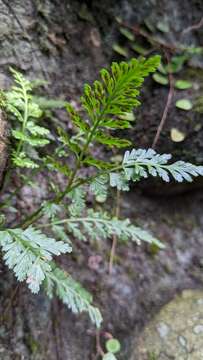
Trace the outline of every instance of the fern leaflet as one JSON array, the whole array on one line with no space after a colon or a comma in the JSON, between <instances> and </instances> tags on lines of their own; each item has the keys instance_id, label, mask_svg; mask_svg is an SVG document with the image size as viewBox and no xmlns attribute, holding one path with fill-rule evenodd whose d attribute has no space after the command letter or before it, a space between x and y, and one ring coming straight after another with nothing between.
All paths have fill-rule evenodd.
<instances>
[{"instance_id":1,"label":"fern leaflet","mask_svg":"<svg viewBox=\"0 0 203 360\"><path fill-rule=\"evenodd\" d=\"M72 217L68 219L61 220L55 221L51 224L57 225L65 223L69 232L73 234L75 238L85 241L89 239L97 240L110 238L115 235L121 240L125 241L130 240L135 241L139 245L143 241L149 243L154 244L161 248L164 247L162 243L151 235L146 231L132 224L129 219L122 220L115 218L111 218L108 214L100 212L95 212L89 209L87 217Z\"/></svg>"},{"instance_id":2,"label":"fern leaflet","mask_svg":"<svg viewBox=\"0 0 203 360\"><path fill-rule=\"evenodd\" d=\"M167 162L171 159L171 154L158 154L152 149L137 149L139 150L134 149L131 152L126 150L123 160L121 168L121 172L112 172L110 175L110 183L112 187L116 187L121 190L129 190L128 184L129 180L138 181L142 178L146 178L150 175L155 177L156 176L160 177L164 182L169 182L171 177L178 182L186 181L190 182L194 179L191 177L196 177L203 174L203 166L198 166L182 161L177 161L171 164Z\"/></svg>"}]
</instances>

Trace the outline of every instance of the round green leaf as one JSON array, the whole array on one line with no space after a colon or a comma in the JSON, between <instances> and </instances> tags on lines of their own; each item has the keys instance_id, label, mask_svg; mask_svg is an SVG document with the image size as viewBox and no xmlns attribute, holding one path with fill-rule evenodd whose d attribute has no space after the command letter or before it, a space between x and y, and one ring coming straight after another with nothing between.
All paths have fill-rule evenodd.
<instances>
[{"instance_id":1,"label":"round green leaf","mask_svg":"<svg viewBox=\"0 0 203 360\"><path fill-rule=\"evenodd\" d=\"M168 78L158 73L154 73L156 74L152 74L154 75L152 76L154 80L158 83L162 85L167 85L168 83Z\"/></svg>"},{"instance_id":2,"label":"round green leaf","mask_svg":"<svg viewBox=\"0 0 203 360\"><path fill-rule=\"evenodd\" d=\"M176 102L176 107L180 109L185 110L187 111L192 109L193 106L191 101L188 99L181 99L177 101Z\"/></svg>"},{"instance_id":3,"label":"round green leaf","mask_svg":"<svg viewBox=\"0 0 203 360\"><path fill-rule=\"evenodd\" d=\"M112 353L116 353L120 351L121 345L120 347L120 342L116 339L112 338L114 339L109 339L106 343L106 348L108 352Z\"/></svg>"},{"instance_id":4,"label":"round green leaf","mask_svg":"<svg viewBox=\"0 0 203 360\"><path fill-rule=\"evenodd\" d=\"M102 195L97 195L96 198L95 198L98 203L104 203L105 202L107 198L106 194Z\"/></svg>"},{"instance_id":5,"label":"round green leaf","mask_svg":"<svg viewBox=\"0 0 203 360\"><path fill-rule=\"evenodd\" d=\"M182 90L191 88L192 87L192 83L188 81L184 80L177 80L175 83L175 87L178 89Z\"/></svg>"},{"instance_id":6,"label":"round green leaf","mask_svg":"<svg viewBox=\"0 0 203 360\"><path fill-rule=\"evenodd\" d=\"M114 353L106 353L102 358L102 360L116 360L116 357L112 354Z\"/></svg>"}]
</instances>

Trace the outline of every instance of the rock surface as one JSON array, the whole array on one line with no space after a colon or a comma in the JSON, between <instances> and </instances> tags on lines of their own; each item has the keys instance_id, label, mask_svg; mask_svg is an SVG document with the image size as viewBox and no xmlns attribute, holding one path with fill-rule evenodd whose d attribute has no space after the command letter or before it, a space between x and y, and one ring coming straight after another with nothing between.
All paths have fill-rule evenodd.
<instances>
[{"instance_id":1,"label":"rock surface","mask_svg":"<svg viewBox=\"0 0 203 360\"><path fill-rule=\"evenodd\" d=\"M178 296L162 308L160 312L146 327L138 342L138 346L131 360L165 360L169 359L180 360L199 360L203 359L203 291L184 290L182 294Z\"/></svg>"}]
</instances>

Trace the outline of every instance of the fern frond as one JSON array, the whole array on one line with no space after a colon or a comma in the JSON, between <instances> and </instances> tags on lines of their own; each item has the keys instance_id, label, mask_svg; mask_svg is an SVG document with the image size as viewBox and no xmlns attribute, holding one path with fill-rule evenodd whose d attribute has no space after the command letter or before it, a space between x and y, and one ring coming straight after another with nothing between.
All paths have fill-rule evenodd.
<instances>
[{"instance_id":1,"label":"fern frond","mask_svg":"<svg viewBox=\"0 0 203 360\"><path fill-rule=\"evenodd\" d=\"M108 187L108 175L106 174L102 175L101 175L94 179L90 184L90 191L96 196L103 196L101 197L105 198L107 197Z\"/></svg>"},{"instance_id":2,"label":"fern frond","mask_svg":"<svg viewBox=\"0 0 203 360\"><path fill-rule=\"evenodd\" d=\"M115 218L111 218L108 214L100 212L95 212L89 209L87 217L76 217L54 222L55 226L64 223L65 223L69 232L73 234L74 237L80 240L86 241L87 239L98 240L110 238L114 235L116 235L118 239L125 241L129 240L134 241L139 245L142 241L150 243L162 248L164 247L162 243L151 235L146 231L132 224L129 219L122 220Z\"/></svg>"},{"instance_id":3,"label":"fern frond","mask_svg":"<svg viewBox=\"0 0 203 360\"><path fill-rule=\"evenodd\" d=\"M15 128L12 129L12 134L15 140L16 144L16 149L13 150L12 154L13 162L16 166L28 168L37 168L38 164L36 163L36 159L33 159L29 151L29 147L38 147L44 146L50 142L49 137L50 131L43 127L36 124L36 120L42 116L42 112L38 105L33 101L32 90L32 85L30 81L24 78L22 74L13 69L11 69L14 79L16 85L11 88L11 91L5 92L6 98L6 105L7 111L13 114L18 121Z\"/></svg>"},{"instance_id":4,"label":"fern frond","mask_svg":"<svg viewBox=\"0 0 203 360\"><path fill-rule=\"evenodd\" d=\"M80 186L69 192L68 196L71 200L71 205L69 205L68 209L70 213L72 216L76 216L81 215L83 211L85 208L85 197L86 193L84 187Z\"/></svg>"},{"instance_id":5,"label":"fern frond","mask_svg":"<svg viewBox=\"0 0 203 360\"><path fill-rule=\"evenodd\" d=\"M145 77L156 70L160 61L160 56L154 56L148 59L133 59L129 62L113 63L110 72L103 68L100 73L101 77L101 81L96 80L92 86L86 84L84 87L84 95L81 97L82 105L89 117L88 121L83 120L78 112L74 109L72 105L67 105L67 110L74 125L84 132L84 134L87 138L87 143L95 141L106 145L110 147L125 147L131 144L131 142L125 139L116 138L105 132L105 129L110 129L114 130L127 128L131 126L131 118L125 117L126 113L131 113L133 109L141 103L137 99L140 93L139 89L143 82Z\"/></svg>"},{"instance_id":6,"label":"fern frond","mask_svg":"<svg viewBox=\"0 0 203 360\"><path fill-rule=\"evenodd\" d=\"M136 97L140 94L138 89L142 84L145 77L156 70L160 62L160 56L155 56L148 59L132 59L129 63L125 62L117 63L116 62L112 63L111 70L110 72L105 69L101 69L101 81L95 81L92 87L89 85L85 85L84 90L84 95L81 100L84 107L93 123L98 120L98 118L102 113L102 117L100 125L105 127L105 123L109 121L113 115L117 116L122 115L127 112L131 112L133 108L140 104Z\"/></svg>"},{"instance_id":7,"label":"fern frond","mask_svg":"<svg viewBox=\"0 0 203 360\"><path fill-rule=\"evenodd\" d=\"M22 152L18 153L15 151L13 151L12 156L12 160L14 164L18 167L25 168L35 169L39 167L39 165L31 159L27 157L26 156L25 152Z\"/></svg>"},{"instance_id":8,"label":"fern frond","mask_svg":"<svg viewBox=\"0 0 203 360\"><path fill-rule=\"evenodd\" d=\"M50 134L50 131L48 129L41 126L37 125L32 121L28 121L27 124L27 130L33 135L46 136Z\"/></svg>"},{"instance_id":9,"label":"fern frond","mask_svg":"<svg viewBox=\"0 0 203 360\"><path fill-rule=\"evenodd\" d=\"M57 240L61 240L65 242L66 243L70 244L72 247L72 243L70 238L67 234L67 231L65 231L64 226L60 225L56 225L53 223L51 224L50 224L52 232L53 232Z\"/></svg>"},{"instance_id":10,"label":"fern frond","mask_svg":"<svg viewBox=\"0 0 203 360\"><path fill-rule=\"evenodd\" d=\"M58 241L48 237L39 230L32 227L30 227L25 230L19 228L0 231L0 245L4 254L3 257L7 266L14 271L15 275L19 281L26 281L30 290L34 293L38 293L42 284L43 285L49 297L52 297L54 293L75 313L86 311L94 324L99 327L102 320L99 310L92 305L92 297L86 290L82 288L80 284L72 279L73 278L56 266L52 260L54 255L59 255L63 253L69 253L72 251L72 247L68 244L62 241Z\"/></svg>"},{"instance_id":11,"label":"fern frond","mask_svg":"<svg viewBox=\"0 0 203 360\"><path fill-rule=\"evenodd\" d=\"M87 156L83 161L84 164L88 164L86 165L92 166L98 169L107 169L105 170L110 169L108 170L112 169L113 166L114 168L114 164L109 163L109 162L98 159L95 158L91 156Z\"/></svg>"},{"instance_id":12,"label":"fern frond","mask_svg":"<svg viewBox=\"0 0 203 360\"><path fill-rule=\"evenodd\" d=\"M43 211L46 216L47 217L53 219L57 214L61 212L62 208L59 204L56 204L50 201L45 201L43 205Z\"/></svg>"},{"instance_id":13,"label":"fern frond","mask_svg":"<svg viewBox=\"0 0 203 360\"><path fill-rule=\"evenodd\" d=\"M13 270L18 280L22 281L26 280L31 291L34 293L38 292L42 283L46 276L47 272L52 271L49 263L52 259L54 255L59 255L63 253L71 252L72 248L67 244L61 241L56 241L52 238L48 237L39 230L32 227L30 227L25 230L19 229L11 229L3 231L0 231L0 245L4 254L3 257L8 267Z\"/></svg>"},{"instance_id":14,"label":"fern frond","mask_svg":"<svg viewBox=\"0 0 203 360\"><path fill-rule=\"evenodd\" d=\"M92 304L92 298L91 294L81 287L81 285L77 282L70 276L68 275L62 270L56 267L50 274L49 272L45 282L45 287L47 294L51 299L55 293L59 297L62 302L68 306L72 311L73 313L88 312L90 318L93 323L99 328L101 324L102 320L101 314L98 308L94 307Z\"/></svg>"},{"instance_id":15,"label":"fern frond","mask_svg":"<svg viewBox=\"0 0 203 360\"><path fill-rule=\"evenodd\" d=\"M127 190L129 189L127 184L129 180L135 181L139 181L141 177L146 178L150 175L154 177L160 177L163 181L168 182L172 178L178 182L186 181L191 182L193 178L203 174L203 166L197 166L187 162L181 161L176 161L175 163L167 164L171 158L171 154L163 154L161 155L157 153L152 149L137 149L139 150L133 149L131 152L126 150L124 157L122 165L122 171L118 173L114 172L110 174L110 182L111 186L116 187L121 190Z\"/></svg>"},{"instance_id":16,"label":"fern frond","mask_svg":"<svg viewBox=\"0 0 203 360\"><path fill-rule=\"evenodd\" d=\"M128 191L130 190L129 186L129 182L125 177L125 173L121 171L120 173L112 172L110 174L110 185L111 187L115 187L120 191Z\"/></svg>"}]
</instances>

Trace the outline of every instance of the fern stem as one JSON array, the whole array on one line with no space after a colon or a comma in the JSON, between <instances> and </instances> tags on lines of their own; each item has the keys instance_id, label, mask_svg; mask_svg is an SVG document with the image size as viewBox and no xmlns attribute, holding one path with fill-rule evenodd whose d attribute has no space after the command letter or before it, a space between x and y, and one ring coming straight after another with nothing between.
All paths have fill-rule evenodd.
<instances>
[{"instance_id":1,"label":"fern stem","mask_svg":"<svg viewBox=\"0 0 203 360\"><path fill-rule=\"evenodd\" d=\"M24 113L23 120L22 131L23 135L25 131L28 118L28 99L27 92L25 87L22 82L23 95L24 97ZM19 154L21 150L23 143L23 139L21 139L18 144L17 149L16 157L18 157Z\"/></svg>"},{"instance_id":2,"label":"fern stem","mask_svg":"<svg viewBox=\"0 0 203 360\"><path fill-rule=\"evenodd\" d=\"M110 254L109 265L109 275L113 274L112 273L113 268L113 264L115 256L117 241L118 240L116 234L114 234L113 237L112 241L112 245ZM120 202L121 194L120 189L119 191L117 187L116 200L116 208L115 215L118 220L120 213Z\"/></svg>"},{"instance_id":3,"label":"fern stem","mask_svg":"<svg viewBox=\"0 0 203 360\"><path fill-rule=\"evenodd\" d=\"M91 130L87 138L87 140L81 152L78 160L77 161L76 166L74 170L64 191L61 193L56 202L59 203L70 190L70 188L74 180L77 173L81 166L83 158L94 136L96 130L103 118L103 116L105 112L106 107L105 107L98 118Z\"/></svg>"},{"instance_id":4,"label":"fern stem","mask_svg":"<svg viewBox=\"0 0 203 360\"><path fill-rule=\"evenodd\" d=\"M21 223L16 226L17 227L21 227L24 229L39 219L41 214L43 210L43 206L40 206L38 209L29 216L24 219ZM69 187L69 189L63 192L64 196L76 188L84 184L86 184L90 182L99 176L104 175L109 173L109 170L104 170L106 171L102 171L93 176L89 177L85 178L87 179L82 179L78 182ZM122 165L118 165L114 167L116 168L112 168L111 171L117 171L122 170ZM57 203L55 202L59 201L59 197L60 196L56 196L52 201L52 203ZM62 201L63 197L62 199L60 201Z\"/></svg>"}]
</instances>

